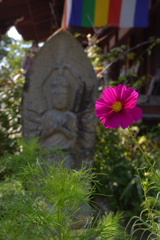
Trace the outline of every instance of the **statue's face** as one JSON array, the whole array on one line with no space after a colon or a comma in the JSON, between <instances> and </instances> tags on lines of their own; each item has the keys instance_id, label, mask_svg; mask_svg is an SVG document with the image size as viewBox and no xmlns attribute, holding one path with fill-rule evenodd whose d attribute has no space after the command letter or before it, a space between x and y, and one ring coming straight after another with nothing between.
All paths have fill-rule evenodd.
<instances>
[{"instance_id":1,"label":"statue's face","mask_svg":"<svg viewBox=\"0 0 160 240\"><path fill-rule=\"evenodd\" d=\"M52 93L52 105L54 109L61 110L66 110L68 109L68 105L69 99L68 99L69 97L67 93Z\"/></svg>"}]
</instances>

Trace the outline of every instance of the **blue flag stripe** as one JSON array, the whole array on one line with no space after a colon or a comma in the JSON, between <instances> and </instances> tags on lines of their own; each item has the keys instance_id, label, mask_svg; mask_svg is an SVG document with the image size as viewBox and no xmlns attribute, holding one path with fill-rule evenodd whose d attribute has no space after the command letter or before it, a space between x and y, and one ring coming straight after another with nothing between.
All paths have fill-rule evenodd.
<instances>
[{"instance_id":1,"label":"blue flag stripe","mask_svg":"<svg viewBox=\"0 0 160 240\"><path fill-rule=\"evenodd\" d=\"M77 26L81 26L82 10L83 4L83 0L73 0L72 3L72 7L70 19L69 24L72 25Z\"/></svg>"},{"instance_id":2,"label":"blue flag stripe","mask_svg":"<svg viewBox=\"0 0 160 240\"><path fill-rule=\"evenodd\" d=\"M141 28L148 27L148 21L149 5L149 0L137 0L135 14L134 23L134 27L138 27Z\"/></svg>"}]
</instances>

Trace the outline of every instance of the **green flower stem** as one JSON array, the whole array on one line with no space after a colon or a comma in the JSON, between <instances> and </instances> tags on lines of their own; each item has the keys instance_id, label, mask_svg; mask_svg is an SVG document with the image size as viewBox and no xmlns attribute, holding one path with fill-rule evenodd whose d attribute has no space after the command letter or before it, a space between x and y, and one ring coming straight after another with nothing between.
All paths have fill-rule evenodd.
<instances>
[{"instance_id":1,"label":"green flower stem","mask_svg":"<svg viewBox=\"0 0 160 240\"><path fill-rule=\"evenodd\" d=\"M62 234L62 230L61 221L61 209L59 209L57 210L58 224L58 230L59 240L63 239L61 238Z\"/></svg>"},{"instance_id":2,"label":"green flower stem","mask_svg":"<svg viewBox=\"0 0 160 240\"><path fill-rule=\"evenodd\" d=\"M156 225L153 218L150 208L147 201L146 187L145 185L144 187L144 191L145 201L149 215L151 218L153 226L156 228Z\"/></svg>"},{"instance_id":3,"label":"green flower stem","mask_svg":"<svg viewBox=\"0 0 160 240\"><path fill-rule=\"evenodd\" d=\"M148 163L158 178L160 182L160 178L156 171L151 163L142 149L137 141L133 136L129 127L128 126L128 130L133 140L141 152Z\"/></svg>"}]
</instances>

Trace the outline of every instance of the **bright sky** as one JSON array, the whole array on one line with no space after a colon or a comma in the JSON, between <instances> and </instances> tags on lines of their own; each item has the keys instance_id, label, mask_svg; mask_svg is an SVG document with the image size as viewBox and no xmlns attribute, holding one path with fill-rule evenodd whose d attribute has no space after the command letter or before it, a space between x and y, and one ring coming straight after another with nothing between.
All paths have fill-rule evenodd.
<instances>
[{"instance_id":1,"label":"bright sky","mask_svg":"<svg viewBox=\"0 0 160 240\"><path fill-rule=\"evenodd\" d=\"M16 40L22 40L22 37L18 32L15 27L11 27L7 33L9 37L14 38ZM41 47L45 44L42 42L37 45L40 47Z\"/></svg>"},{"instance_id":2,"label":"bright sky","mask_svg":"<svg viewBox=\"0 0 160 240\"><path fill-rule=\"evenodd\" d=\"M15 27L11 27L7 33L9 37L14 38L16 40L21 40L22 38L22 37L17 31Z\"/></svg>"}]
</instances>

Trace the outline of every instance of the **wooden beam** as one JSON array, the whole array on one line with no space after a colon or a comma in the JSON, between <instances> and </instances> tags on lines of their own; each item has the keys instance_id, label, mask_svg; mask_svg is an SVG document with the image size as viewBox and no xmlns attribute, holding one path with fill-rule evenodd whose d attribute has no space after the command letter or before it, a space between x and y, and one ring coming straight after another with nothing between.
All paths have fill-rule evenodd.
<instances>
[{"instance_id":1,"label":"wooden beam","mask_svg":"<svg viewBox=\"0 0 160 240\"><path fill-rule=\"evenodd\" d=\"M32 23L35 33L37 39L34 40L40 41L39 40L39 38L37 30L35 25L33 16L31 8L29 2L29 0L26 0L27 5L30 16L31 17Z\"/></svg>"}]
</instances>

